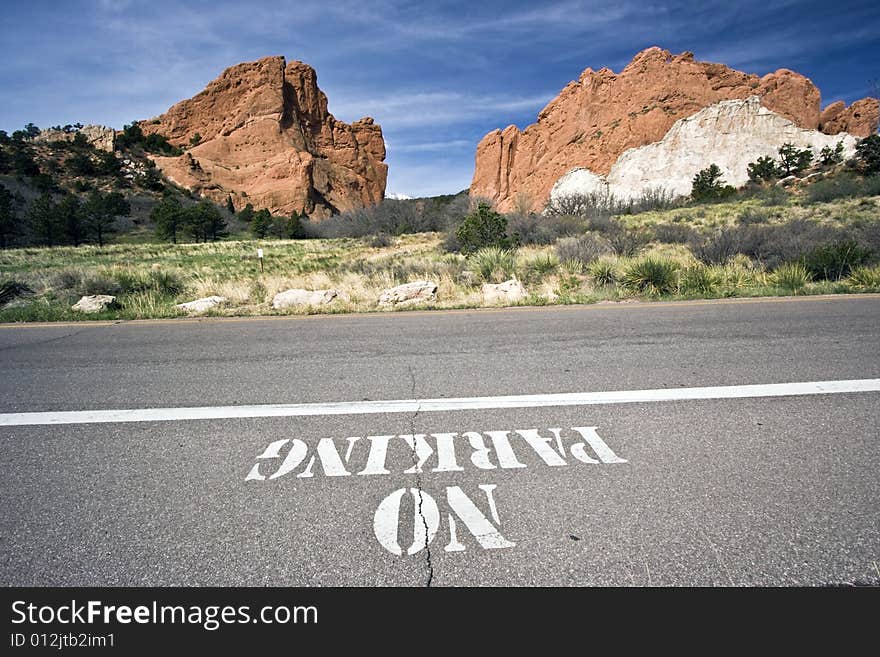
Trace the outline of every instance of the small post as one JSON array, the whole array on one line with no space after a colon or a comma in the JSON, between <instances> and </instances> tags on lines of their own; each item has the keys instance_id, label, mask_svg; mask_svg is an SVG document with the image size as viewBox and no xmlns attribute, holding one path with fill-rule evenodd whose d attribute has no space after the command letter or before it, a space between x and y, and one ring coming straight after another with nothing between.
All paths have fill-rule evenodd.
<instances>
[{"instance_id":1,"label":"small post","mask_svg":"<svg viewBox=\"0 0 880 657\"><path fill-rule=\"evenodd\" d=\"M265 272L264 271L263 257L264 257L263 249L258 247L257 252L257 256L259 260L261 273Z\"/></svg>"}]
</instances>

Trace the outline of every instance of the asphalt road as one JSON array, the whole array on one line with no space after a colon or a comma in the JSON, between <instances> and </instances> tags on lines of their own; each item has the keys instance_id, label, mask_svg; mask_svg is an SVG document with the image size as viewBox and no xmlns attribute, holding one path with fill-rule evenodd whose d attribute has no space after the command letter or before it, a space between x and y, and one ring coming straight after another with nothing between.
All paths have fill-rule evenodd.
<instances>
[{"instance_id":1,"label":"asphalt road","mask_svg":"<svg viewBox=\"0 0 880 657\"><path fill-rule=\"evenodd\" d=\"M880 583L880 391L845 393L602 404L393 412L327 414L182 420L1 426L0 585L762 585ZM43 412L439 399L565 393L669 389L880 379L880 296L840 297L317 317L0 327L0 415Z\"/></svg>"}]
</instances>

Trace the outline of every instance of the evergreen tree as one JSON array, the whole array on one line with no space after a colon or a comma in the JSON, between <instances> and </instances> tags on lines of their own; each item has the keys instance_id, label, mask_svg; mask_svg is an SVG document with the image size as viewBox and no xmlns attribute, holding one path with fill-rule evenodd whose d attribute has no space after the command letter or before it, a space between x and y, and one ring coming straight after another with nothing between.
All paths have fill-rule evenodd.
<instances>
[{"instance_id":1,"label":"evergreen tree","mask_svg":"<svg viewBox=\"0 0 880 657\"><path fill-rule=\"evenodd\" d=\"M813 158L812 150L808 149L799 149L791 143L786 143L778 149L779 157L779 165L781 170L787 176L796 175L810 166Z\"/></svg>"},{"instance_id":2,"label":"evergreen tree","mask_svg":"<svg viewBox=\"0 0 880 657\"><path fill-rule=\"evenodd\" d=\"M13 194L7 189L0 184L0 248L7 248L11 243L12 238L21 230L18 224L18 218L15 211L14 198Z\"/></svg>"},{"instance_id":3,"label":"evergreen tree","mask_svg":"<svg viewBox=\"0 0 880 657\"><path fill-rule=\"evenodd\" d=\"M227 211L232 215L235 215L235 208L230 194L227 197L226 207Z\"/></svg>"},{"instance_id":4,"label":"evergreen tree","mask_svg":"<svg viewBox=\"0 0 880 657\"><path fill-rule=\"evenodd\" d=\"M253 236L260 239L265 238L272 224L273 218L268 209L261 209L253 214L250 221L250 230Z\"/></svg>"},{"instance_id":5,"label":"evergreen tree","mask_svg":"<svg viewBox=\"0 0 880 657\"><path fill-rule=\"evenodd\" d=\"M130 206L127 200L118 192L103 194L96 190L91 193L83 208L87 233L91 238L97 240L99 246L103 246L108 235L116 230L116 217L130 215Z\"/></svg>"},{"instance_id":6,"label":"evergreen tree","mask_svg":"<svg viewBox=\"0 0 880 657\"><path fill-rule=\"evenodd\" d=\"M506 234L507 226L507 218L493 210L489 203L479 203L475 211L465 217L456 232L456 236L463 253L471 253L486 247L496 246L502 248L509 248L510 244Z\"/></svg>"},{"instance_id":7,"label":"evergreen tree","mask_svg":"<svg viewBox=\"0 0 880 657\"><path fill-rule=\"evenodd\" d=\"M69 195L63 198L57 205L58 220L63 232L65 241L78 247L84 240L86 236L82 206L77 196Z\"/></svg>"},{"instance_id":8,"label":"evergreen tree","mask_svg":"<svg viewBox=\"0 0 880 657\"><path fill-rule=\"evenodd\" d=\"M880 174L880 135L876 134L864 138L859 141L856 148L857 157L864 173L869 175Z\"/></svg>"},{"instance_id":9,"label":"evergreen tree","mask_svg":"<svg viewBox=\"0 0 880 657\"><path fill-rule=\"evenodd\" d=\"M173 196L167 195L153 208L150 214L150 219L154 222L156 235L160 238L165 240L169 240L176 244L178 235L183 229L186 215L178 199Z\"/></svg>"},{"instance_id":10,"label":"evergreen tree","mask_svg":"<svg viewBox=\"0 0 880 657\"><path fill-rule=\"evenodd\" d=\"M58 243L62 231L58 221L57 208L50 193L44 193L32 201L27 211L27 219L37 243L52 247Z\"/></svg>"},{"instance_id":11,"label":"evergreen tree","mask_svg":"<svg viewBox=\"0 0 880 657\"><path fill-rule=\"evenodd\" d=\"M762 156L756 161L747 165L748 175L749 179L754 182L771 182L775 180L779 177L779 172L778 167L774 159L768 156Z\"/></svg>"},{"instance_id":12,"label":"evergreen tree","mask_svg":"<svg viewBox=\"0 0 880 657\"><path fill-rule=\"evenodd\" d=\"M692 182L692 191L691 196L694 201L701 202L718 200L734 192L733 188L724 184L722 177L722 173L719 167L713 163L708 167L698 172L695 176Z\"/></svg>"}]
</instances>

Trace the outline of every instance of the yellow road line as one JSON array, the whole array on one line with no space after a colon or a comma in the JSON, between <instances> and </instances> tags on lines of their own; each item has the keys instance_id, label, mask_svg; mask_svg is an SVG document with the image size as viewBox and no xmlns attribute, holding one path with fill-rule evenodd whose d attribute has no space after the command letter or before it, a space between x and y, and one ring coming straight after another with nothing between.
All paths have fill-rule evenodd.
<instances>
[{"instance_id":1,"label":"yellow road line","mask_svg":"<svg viewBox=\"0 0 880 657\"><path fill-rule=\"evenodd\" d=\"M209 323L232 323L289 320L307 320L337 318L343 319L384 318L395 316L442 316L480 313L519 312L523 313L545 311L551 309L555 312L660 308L683 308L716 305L740 305L762 303L793 303L863 299L880 299L880 294L874 293L858 294L836 294L787 297L762 297L669 301L645 301L613 303L529 306L495 307L406 311L388 311L353 313L319 313L307 315L196 317L187 318L120 320L85 320L74 322L38 322L0 323L0 329L63 327L93 328L120 325L175 325Z\"/></svg>"}]
</instances>

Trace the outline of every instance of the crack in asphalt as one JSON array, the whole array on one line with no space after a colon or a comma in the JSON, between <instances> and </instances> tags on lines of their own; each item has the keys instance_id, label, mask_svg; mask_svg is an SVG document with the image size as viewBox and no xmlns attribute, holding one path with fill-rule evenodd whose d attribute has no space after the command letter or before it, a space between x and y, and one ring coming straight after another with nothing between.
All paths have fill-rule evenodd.
<instances>
[{"instance_id":1,"label":"crack in asphalt","mask_svg":"<svg viewBox=\"0 0 880 657\"><path fill-rule=\"evenodd\" d=\"M421 476L420 470L418 468L418 457L416 451L416 437L415 424L420 411L420 403L414 412L410 417L410 428L412 439L411 452L411 456L416 479L416 486L419 496L417 511L422 520L425 532L425 541L426 563L428 575L425 587L430 588L432 584L434 573L431 551L429 543L429 527L422 508L423 500L423 494ZM416 380L413 368L408 366L411 382L411 399L418 399L416 395Z\"/></svg>"}]
</instances>

